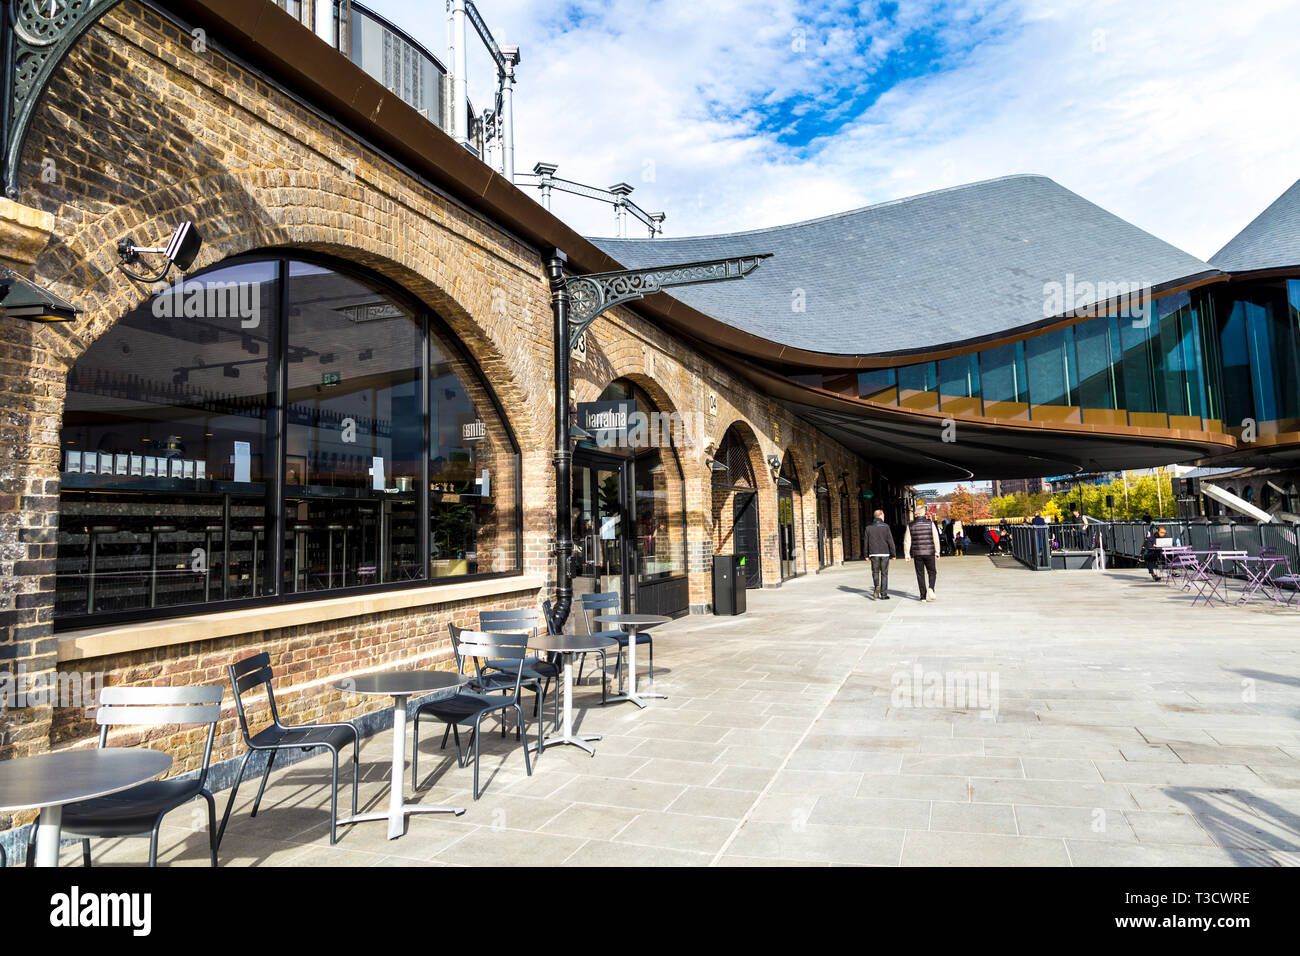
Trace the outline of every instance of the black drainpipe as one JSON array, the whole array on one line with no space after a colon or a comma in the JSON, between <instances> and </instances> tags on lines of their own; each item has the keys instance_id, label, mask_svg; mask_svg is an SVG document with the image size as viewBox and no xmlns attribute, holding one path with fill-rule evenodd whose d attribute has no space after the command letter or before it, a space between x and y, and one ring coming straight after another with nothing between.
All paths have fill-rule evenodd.
<instances>
[{"instance_id":1,"label":"black drainpipe","mask_svg":"<svg viewBox=\"0 0 1300 956\"><path fill-rule=\"evenodd\" d=\"M562 633L572 607L573 589L570 574L570 560L573 548L571 533L571 475L572 453L570 449L569 420L570 363L569 298L564 279L565 254L557 249L551 252L546 261L546 272L550 284L554 324L554 403L555 449L554 453L556 510L556 587L550 622L553 633Z\"/></svg>"}]
</instances>

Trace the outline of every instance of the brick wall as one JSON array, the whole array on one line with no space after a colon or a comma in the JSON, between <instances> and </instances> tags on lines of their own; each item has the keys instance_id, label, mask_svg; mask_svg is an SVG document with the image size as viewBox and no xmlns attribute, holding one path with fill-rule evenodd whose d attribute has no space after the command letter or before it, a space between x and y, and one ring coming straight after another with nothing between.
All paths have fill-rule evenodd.
<instances>
[{"instance_id":1,"label":"brick wall","mask_svg":"<svg viewBox=\"0 0 1300 956\"><path fill-rule=\"evenodd\" d=\"M23 157L18 203L50 231L28 272L86 310L77 322L58 327L11 322L0 325L0 622L0 666L50 673L57 664L52 619L59 483L60 427L66 375L79 354L150 293L116 270L116 241L127 234L146 244L167 237L179 220L194 219L206 238L196 269L254 249L293 248L333 255L367 268L427 303L464 343L500 402L521 449L524 571L551 576L554 523L551 448L553 397L549 292L538 253L391 164L318 115L211 48L195 53L189 35L141 4L128 0L113 9L77 43L44 96ZM626 308L599 320L588 335L588 360L573 365L574 398L591 401L613 378L630 377L648 391L662 411L681 413L701 430L675 451L684 475L690 605L703 611L711 602L711 557L719 538L704 450L737 421L749 437L758 485L764 583L776 585L776 487L765 457L794 454L803 491L805 569L817 569L812 463L825 458L829 476L848 470L852 489L867 466L841 447ZM399 661L426 666L446 659L446 621L471 622L482 604L535 606L542 595L525 593L498 600L429 607L117 655L75 665L104 672L111 683L222 682L226 664L256 650L268 650L280 674L280 692L290 719L346 718L368 707L331 689L330 679L360 665ZM0 731L0 759L91 741L92 726L74 714L45 707L13 713ZM190 766L201 745L192 734L174 734L161 741ZM222 720L215 760L239 752L229 712ZM838 507L831 509L836 561L844 559Z\"/></svg>"}]
</instances>

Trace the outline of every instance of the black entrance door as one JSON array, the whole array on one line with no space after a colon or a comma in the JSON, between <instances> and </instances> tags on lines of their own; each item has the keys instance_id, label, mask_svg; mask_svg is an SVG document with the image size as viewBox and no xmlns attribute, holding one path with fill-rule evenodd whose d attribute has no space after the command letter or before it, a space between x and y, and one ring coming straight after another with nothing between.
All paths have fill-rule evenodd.
<instances>
[{"instance_id":1,"label":"black entrance door","mask_svg":"<svg viewBox=\"0 0 1300 956\"><path fill-rule=\"evenodd\" d=\"M629 594L628 555L629 544L627 498L627 461L611 456L601 456L578 453L574 458L571 507L572 511L574 551L571 567L576 608L582 594L593 592L614 592L620 595L623 612L630 608ZM579 634L585 632L584 617L576 610L573 616Z\"/></svg>"},{"instance_id":2,"label":"black entrance door","mask_svg":"<svg viewBox=\"0 0 1300 956\"><path fill-rule=\"evenodd\" d=\"M734 553L744 561L744 570L747 588L761 588L761 574L757 493L736 493L733 498L734 520L733 525Z\"/></svg>"}]
</instances>

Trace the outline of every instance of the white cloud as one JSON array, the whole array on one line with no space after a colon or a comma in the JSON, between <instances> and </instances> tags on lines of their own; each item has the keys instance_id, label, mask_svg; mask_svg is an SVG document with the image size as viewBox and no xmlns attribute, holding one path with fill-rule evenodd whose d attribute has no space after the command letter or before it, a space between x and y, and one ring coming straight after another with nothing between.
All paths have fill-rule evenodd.
<instances>
[{"instance_id":1,"label":"white cloud","mask_svg":"<svg viewBox=\"0 0 1300 956\"><path fill-rule=\"evenodd\" d=\"M897 25L855 20L851 10L808 8L792 1L733 0L546 4L481 0L479 7L498 40L522 47L516 102L517 167L526 171L539 159L559 163L560 175L603 186L623 179L637 188L632 198L651 211L666 210L668 236L771 226L964 182L1019 172L1039 172L1195 255L1207 258L1300 175L1300 129L1286 109L1300 98L1300 8L1285 0L1246 0L1229 5L1202 0L1181 3L1065 0L1035 4L901 4ZM905 42L912 28L931 21L940 42L960 49L966 25L983 40L941 72L901 81L828 138L798 150L782 144L776 133L755 133L755 117L804 90L806 110L828 115L846 106L839 91L880 80L887 53ZM446 43L443 5L409 0L372 0L372 5L441 54ZM576 199L556 199L555 210L585 233L610 234L614 216L603 206ZM471 93L479 103L490 99L493 79L487 55L472 49ZM576 26L566 15L581 10Z\"/></svg>"}]
</instances>

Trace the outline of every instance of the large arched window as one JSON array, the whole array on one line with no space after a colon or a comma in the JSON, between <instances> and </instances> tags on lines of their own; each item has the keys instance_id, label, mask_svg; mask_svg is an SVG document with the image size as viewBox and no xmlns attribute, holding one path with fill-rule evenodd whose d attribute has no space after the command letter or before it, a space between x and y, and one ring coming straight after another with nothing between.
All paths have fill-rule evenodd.
<instances>
[{"instance_id":1,"label":"large arched window","mask_svg":"<svg viewBox=\"0 0 1300 956\"><path fill-rule=\"evenodd\" d=\"M69 374L62 434L64 455L56 591L56 624L189 613L219 602L267 602L303 595L402 586L442 578L518 571L520 564L517 447L479 374L438 321L420 303L360 273L302 258L264 257L237 260L170 287L127 315L88 349Z\"/></svg>"}]
</instances>

